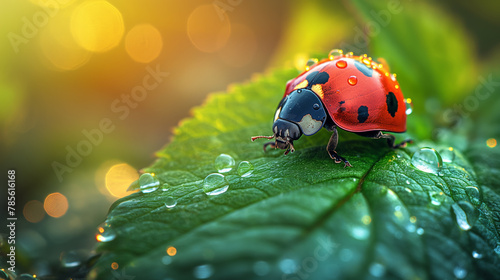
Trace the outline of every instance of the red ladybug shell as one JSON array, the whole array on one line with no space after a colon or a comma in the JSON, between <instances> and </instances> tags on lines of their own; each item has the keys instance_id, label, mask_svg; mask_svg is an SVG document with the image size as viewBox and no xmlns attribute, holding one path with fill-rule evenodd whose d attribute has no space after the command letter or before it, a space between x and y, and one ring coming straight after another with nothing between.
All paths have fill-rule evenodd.
<instances>
[{"instance_id":1,"label":"red ladybug shell","mask_svg":"<svg viewBox=\"0 0 500 280\"><path fill-rule=\"evenodd\" d=\"M355 132L381 131L400 132L406 132L406 107L405 100L395 76L390 74L386 66L375 62L365 56L340 55L319 61L294 79L290 80L287 84L284 96L286 96L296 89L309 88L320 97L329 115L338 126L346 131Z\"/></svg>"}]
</instances>

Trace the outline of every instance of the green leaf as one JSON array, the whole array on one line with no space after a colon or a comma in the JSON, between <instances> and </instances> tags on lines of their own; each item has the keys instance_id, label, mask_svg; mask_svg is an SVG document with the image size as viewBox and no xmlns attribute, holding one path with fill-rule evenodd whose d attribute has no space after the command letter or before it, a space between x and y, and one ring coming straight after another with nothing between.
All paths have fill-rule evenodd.
<instances>
[{"instance_id":1,"label":"green leaf","mask_svg":"<svg viewBox=\"0 0 500 280\"><path fill-rule=\"evenodd\" d=\"M485 173L477 168L490 163L487 169L498 175L499 161L485 162L474 157L484 154L471 150L464 155L458 150L453 151L454 161L445 163L438 175L421 171L411 164L411 156L419 149L417 145L395 150L388 148L385 141L366 139L342 132L338 151L355 166L348 169L330 159L325 149L330 134L324 130L311 137L303 137L295 142L296 152L285 157L281 150L263 152L262 142L250 143L250 136L271 134L272 116L283 92L286 81L296 75L296 69L278 70L242 85L234 85L225 93L213 94L202 107L194 109L192 118L185 121L177 128L172 142L157 154L158 160L144 171L154 173L159 180L170 185L169 191L158 190L150 193L137 193L119 200L111 208L106 221L116 236L112 241L99 243L97 250L103 253L89 277L97 279L112 279L126 276L138 279L296 279L451 279L466 276L471 279L496 277L500 272L500 201L498 184L491 188ZM251 176L241 177L234 169L224 174L229 184L228 191L211 197L202 190L203 180L207 175L217 172L213 161L222 153L231 155L237 163L248 161L255 167ZM120 265L116 272L111 267L113 261ZM169 209L165 204L172 205L172 197L178 203ZM439 150L447 147L427 143ZM175 255L167 250L176 247Z\"/></svg>"}]
</instances>

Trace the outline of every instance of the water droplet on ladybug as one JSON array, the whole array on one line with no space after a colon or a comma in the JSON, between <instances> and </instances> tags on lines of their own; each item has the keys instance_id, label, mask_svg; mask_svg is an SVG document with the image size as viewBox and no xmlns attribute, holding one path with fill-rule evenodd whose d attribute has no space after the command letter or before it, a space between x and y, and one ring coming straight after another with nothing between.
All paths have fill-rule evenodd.
<instances>
[{"instance_id":1,"label":"water droplet on ladybug","mask_svg":"<svg viewBox=\"0 0 500 280\"><path fill-rule=\"evenodd\" d=\"M149 193L154 191L158 189L160 182L154 175L155 174L147 173L143 173L139 178L140 191L143 193Z\"/></svg>"},{"instance_id":2,"label":"water droplet on ladybug","mask_svg":"<svg viewBox=\"0 0 500 280\"><path fill-rule=\"evenodd\" d=\"M347 68L347 62L344 60L339 60L336 62L336 66L341 69L345 68L346 66Z\"/></svg>"},{"instance_id":3,"label":"water droplet on ladybug","mask_svg":"<svg viewBox=\"0 0 500 280\"><path fill-rule=\"evenodd\" d=\"M223 193L227 191L229 184L224 175L217 173L214 173L210 174L204 179L202 187L203 191L208 195L218 195Z\"/></svg>"},{"instance_id":4,"label":"water droplet on ladybug","mask_svg":"<svg viewBox=\"0 0 500 280\"><path fill-rule=\"evenodd\" d=\"M348 57L352 57L354 55L353 52L349 52L345 55Z\"/></svg>"},{"instance_id":5,"label":"water droplet on ladybug","mask_svg":"<svg viewBox=\"0 0 500 280\"><path fill-rule=\"evenodd\" d=\"M321 106L317 103L316 102L313 106L314 111L315 110L318 110L320 107Z\"/></svg>"},{"instance_id":6,"label":"water droplet on ladybug","mask_svg":"<svg viewBox=\"0 0 500 280\"><path fill-rule=\"evenodd\" d=\"M329 59L332 60L336 57L344 55L343 54L343 50L339 49L332 49L329 53Z\"/></svg>"},{"instance_id":7,"label":"water droplet on ladybug","mask_svg":"<svg viewBox=\"0 0 500 280\"><path fill-rule=\"evenodd\" d=\"M314 65L318 62L318 59L314 58L313 59L309 59L306 63L306 67L305 65L306 71L307 71Z\"/></svg>"},{"instance_id":8,"label":"water droplet on ladybug","mask_svg":"<svg viewBox=\"0 0 500 280\"><path fill-rule=\"evenodd\" d=\"M425 147L414 153L412 157L411 162L413 166L420 170L428 173L432 173L437 175L443 164L442 159L440 155L436 150L432 148Z\"/></svg>"},{"instance_id":9,"label":"water droplet on ladybug","mask_svg":"<svg viewBox=\"0 0 500 280\"><path fill-rule=\"evenodd\" d=\"M348 79L348 84L352 85L353 86L357 84L357 77L355 76L350 76Z\"/></svg>"},{"instance_id":10,"label":"water droplet on ladybug","mask_svg":"<svg viewBox=\"0 0 500 280\"><path fill-rule=\"evenodd\" d=\"M411 114L413 110L413 106L412 101L410 98L408 98L404 100L406 105L406 115L410 115Z\"/></svg>"},{"instance_id":11,"label":"water droplet on ladybug","mask_svg":"<svg viewBox=\"0 0 500 280\"><path fill-rule=\"evenodd\" d=\"M237 171L238 175L242 177L247 177L251 175L254 169L253 165L250 162L246 161L242 161L238 166Z\"/></svg>"},{"instance_id":12,"label":"water droplet on ladybug","mask_svg":"<svg viewBox=\"0 0 500 280\"><path fill-rule=\"evenodd\" d=\"M230 155L224 154L220 154L215 160L215 166L216 170L220 173L225 173L231 171L232 169L235 165L235 161Z\"/></svg>"}]
</instances>

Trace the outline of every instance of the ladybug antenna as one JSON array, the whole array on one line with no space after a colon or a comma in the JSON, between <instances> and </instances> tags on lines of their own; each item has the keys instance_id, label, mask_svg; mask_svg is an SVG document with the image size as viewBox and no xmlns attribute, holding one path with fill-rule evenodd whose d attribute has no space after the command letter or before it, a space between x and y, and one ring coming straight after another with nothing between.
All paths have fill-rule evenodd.
<instances>
[{"instance_id":1,"label":"ladybug antenna","mask_svg":"<svg viewBox=\"0 0 500 280\"><path fill-rule=\"evenodd\" d=\"M257 139L264 138L268 139L272 139L276 136L273 135L271 136L257 136L251 137L251 141L255 141Z\"/></svg>"}]
</instances>

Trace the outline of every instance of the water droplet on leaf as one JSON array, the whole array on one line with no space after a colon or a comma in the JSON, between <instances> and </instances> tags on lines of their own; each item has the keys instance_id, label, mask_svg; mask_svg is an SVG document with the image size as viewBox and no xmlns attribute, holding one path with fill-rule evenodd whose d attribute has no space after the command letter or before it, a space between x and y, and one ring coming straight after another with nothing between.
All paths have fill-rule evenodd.
<instances>
[{"instance_id":1,"label":"water droplet on leaf","mask_svg":"<svg viewBox=\"0 0 500 280\"><path fill-rule=\"evenodd\" d=\"M443 162L445 162L450 163L454 161L455 157L455 153L454 148L450 147L449 148L443 149L440 150L439 153L441 155Z\"/></svg>"},{"instance_id":2,"label":"water droplet on leaf","mask_svg":"<svg viewBox=\"0 0 500 280\"><path fill-rule=\"evenodd\" d=\"M385 266L379 263L372 263L369 268L369 271L372 276L377 277L379 278L384 276L386 271L386 270Z\"/></svg>"},{"instance_id":3,"label":"water droplet on leaf","mask_svg":"<svg viewBox=\"0 0 500 280\"><path fill-rule=\"evenodd\" d=\"M296 272L297 268L297 266L294 260L290 259L284 259L279 262L279 267L283 273L287 274L291 274Z\"/></svg>"},{"instance_id":4,"label":"water droplet on leaf","mask_svg":"<svg viewBox=\"0 0 500 280\"><path fill-rule=\"evenodd\" d=\"M466 201L459 201L452 205L452 213L454 214L457 223L462 230L468 231L473 227L479 216L479 212L470 202Z\"/></svg>"},{"instance_id":5,"label":"water droplet on leaf","mask_svg":"<svg viewBox=\"0 0 500 280\"><path fill-rule=\"evenodd\" d=\"M251 175L254 169L253 165L250 162L246 161L242 161L238 166L237 171L238 175L242 177L247 177Z\"/></svg>"},{"instance_id":6,"label":"water droplet on leaf","mask_svg":"<svg viewBox=\"0 0 500 280\"><path fill-rule=\"evenodd\" d=\"M193 274L195 278L200 279L206 279L212 276L214 272L214 270L212 266L208 264L204 264L206 265L200 265L194 268Z\"/></svg>"},{"instance_id":7,"label":"water droplet on leaf","mask_svg":"<svg viewBox=\"0 0 500 280\"><path fill-rule=\"evenodd\" d=\"M481 259L483 256L482 254L474 250L472 253L473 258L477 259Z\"/></svg>"},{"instance_id":8,"label":"water droplet on leaf","mask_svg":"<svg viewBox=\"0 0 500 280\"><path fill-rule=\"evenodd\" d=\"M419 235L423 235L425 232L426 231L422 228L418 228L416 231L417 234Z\"/></svg>"},{"instance_id":9,"label":"water droplet on leaf","mask_svg":"<svg viewBox=\"0 0 500 280\"><path fill-rule=\"evenodd\" d=\"M165 183L161 185L161 191L168 191L170 187L171 186L167 183Z\"/></svg>"},{"instance_id":10,"label":"water droplet on leaf","mask_svg":"<svg viewBox=\"0 0 500 280\"><path fill-rule=\"evenodd\" d=\"M86 260L87 256L83 251L69 251L67 252L62 252L60 256L61 267L62 266L68 268L76 267L83 263Z\"/></svg>"},{"instance_id":11,"label":"water droplet on leaf","mask_svg":"<svg viewBox=\"0 0 500 280\"><path fill-rule=\"evenodd\" d=\"M220 154L215 160L215 166L216 170L220 173L225 173L230 171L234 168L235 164L235 160L230 155L224 154Z\"/></svg>"},{"instance_id":12,"label":"water droplet on leaf","mask_svg":"<svg viewBox=\"0 0 500 280\"><path fill-rule=\"evenodd\" d=\"M224 175L217 173L213 173L211 174L210 174L204 179L202 188L204 192L208 195L218 195L223 193L227 191L229 184L226 179Z\"/></svg>"},{"instance_id":13,"label":"water droplet on leaf","mask_svg":"<svg viewBox=\"0 0 500 280\"><path fill-rule=\"evenodd\" d=\"M467 186L465 189L467 195L468 195L470 202L476 206L478 206L481 204L482 200L482 194L481 190L477 187L473 186Z\"/></svg>"},{"instance_id":14,"label":"water droplet on leaf","mask_svg":"<svg viewBox=\"0 0 500 280\"><path fill-rule=\"evenodd\" d=\"M99 226L98 225L96 236L95 236L97 241L102 242L109 242L115 239L116 237L116 233L112 227L107 223L104 223Z\"/></svg>"},{"instance_id":15,"label":"water droplet on leaf","mask_svg":"<svg viewBox=\"0 0 500 280\"><path fill-rule=\"evenodd\" d=\"M139 178L140 191L143 193L149 193L154 191L157 190L160 184L159 180L153 174L149 173L143 173Z\"/></svg>"},{"instance_id":16,"label":"water droplet on leaf","mask_svg":"<svg viewBox=\"0 0 500 280\"><path fill-rule=\"evenodd\" d=\"M439 153L434 149L425 147L414 153L412 157L411 162L413 166L420 170L428 173L432 173L437 175L441 168L443 164L442 159Z\"/></svg>"},{"instance_id":17,"label":"water droplet on leaf","mask_svg":"<svg viewBox=\"0 0 500 280\"><path fill-rule=\"evenodd\" d=\"M467 275L467 270L465 268L457 266L458 267L455 267L453 271L456 278L460 279L464 279Z\"/></svg>"},{"instance_id":18,"label":"water droplet on leaf","mask_svg":"<svg viewBox=\"0 0 500 280\"><path fill-rule=\"evenodd\" d=\"M174 198L170 196L169 196L165 198L165 206L170 209L171 208L175 207L177 204L177 200Z\"/></svg>"},{"instance_id":19,"label":"water droplet on leaf","mask_svg":"<svg viewBox=\"0 0 500 280\"><path fill-rule=\"evenodd\" d=\"M442 201L443 203L445 199L443 192L434 192L434 191L429 193L431 201L432 204L436 206L437 206L441 205Z\"/></svg>"},{"instance_id":20,"label":"water droplet on leaf","mask_svg":"<svg viewBox=\"0 0 500 280\"><path fill-rule=\"evenodd\" d=\"M258 261L254 263L253 268L254 273L259 276L263 276L267 275L270 271L270 266L267 262L263 261Z\"/></svg>"},{"instance_id":21,"label":"water droplet on leaf","mask_svg":"<svg viewBox=\"0 0 500 280\"><path fill-rule=\"evenodd\" d=\"M36 280L37 278L32 275L28 274L22 274L20 275L14 279L18 280ZM9 279L11 278L7 278L5 279Z\"/></svg>"}]
</instances>

